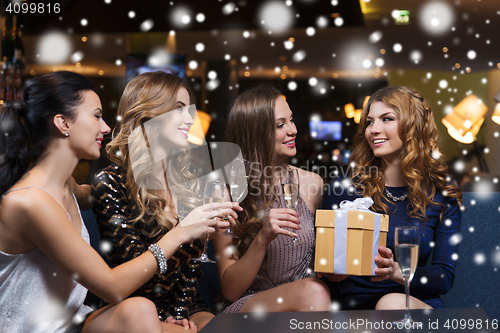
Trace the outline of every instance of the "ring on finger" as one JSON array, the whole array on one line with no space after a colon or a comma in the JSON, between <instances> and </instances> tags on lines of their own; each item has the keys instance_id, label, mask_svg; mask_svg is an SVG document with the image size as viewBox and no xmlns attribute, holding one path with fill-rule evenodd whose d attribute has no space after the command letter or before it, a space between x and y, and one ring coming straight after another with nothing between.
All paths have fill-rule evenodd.
<instances>
[{"instance_id":1,"label":"ring on finger","mask_svg":"<svg viewBox=\"0 0 500 333\"><path fill-rule=\"evenodd\" d=\"M225 213L227 214L224 214L223 220L225 221L229 221L229 214Z\"/></svg>"}]
</instances>

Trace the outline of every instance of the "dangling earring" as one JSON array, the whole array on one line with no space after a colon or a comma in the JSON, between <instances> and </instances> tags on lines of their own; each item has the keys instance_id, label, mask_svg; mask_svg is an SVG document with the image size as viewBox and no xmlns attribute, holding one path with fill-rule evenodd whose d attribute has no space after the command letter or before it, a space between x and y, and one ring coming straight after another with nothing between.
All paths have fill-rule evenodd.
<instances>
[{"instance_id":1,"label":"dangling earring","mask_svg":"<svg viewBox=\"0 0 500 333\"><path fill-rule=\"evenodd\" d=\"M66 134L65 132L65 137L68 137L69 136L69 132L67 132Z\"/></svg>"}]
</instances>

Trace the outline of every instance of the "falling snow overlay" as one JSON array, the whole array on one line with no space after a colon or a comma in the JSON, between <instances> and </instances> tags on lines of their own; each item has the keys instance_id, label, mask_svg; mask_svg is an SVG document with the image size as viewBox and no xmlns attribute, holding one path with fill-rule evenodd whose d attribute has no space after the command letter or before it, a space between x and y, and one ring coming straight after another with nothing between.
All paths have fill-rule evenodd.
<instances>
[{"instance_id":1,"label":"falling snow overlay","mask_svg":"<svg viewBox=\"0 0 500 333\"><path fill-rule=\"evenodd\" d=\"M450 246L459 246L459 251L449 256L457 265L453 287L443 298L447 306L484 308L490 318L500 318L499 294L500 244L500 204L498 179L500 175L500 127L493 117L498 102L494 99L500 90L500 2L496 0L421 0L417 1L335 0L279 0L275 1L231 0L169 0L157 2L121 0L65 1L69 8L56 15L36 14L37 18L24 20L25 67L22 79L57 70L71 70L88 76L95 81L102 102L104 118L111 127L123 121L116 113L122 91L130 77L131 64L138 61L140 70L177 70L190 84L194 91L197 109L211 115L211 123L206 135L207 141L223 141L228 107L238 94L262 82L268 82L279 88L289 103L297 128L297 153L289 162L322 175L326 183L333 178L344 173L342 167L347 165L365 97L386 85L403 85L415 87L430 101L440 136L440 149L432 152L431 159L447 158L451 172L465 193L461 231L451 234L447 241ZM454 115L456 107L466 96L475 95L489 110L475 122L468 113L458 120L460 135L469 133L469 143L459 143L442 121L445 116ZM310 124L319 122L333 129L322 136L320 131L311 129ZM430 276L421 276L413 282L425 287L434 284ZM105 240L100 244L103 254L111 251L111 244ZM121 228L126 225L118 218L109 222ZM333 301L331 311L338 311L342 305ZM348 103L352 106L352 118L345 113ZM8 159L6 155L0 154L0 165ZM409 10L408 23L401 11ZM428 246L434 249L438 242L430 241ZM10 128L10 124L2 123L1 128ZM257 316L266 315L262 309ZM448 193L437 193L445 198Z\"/></svg>"}]
</instances>

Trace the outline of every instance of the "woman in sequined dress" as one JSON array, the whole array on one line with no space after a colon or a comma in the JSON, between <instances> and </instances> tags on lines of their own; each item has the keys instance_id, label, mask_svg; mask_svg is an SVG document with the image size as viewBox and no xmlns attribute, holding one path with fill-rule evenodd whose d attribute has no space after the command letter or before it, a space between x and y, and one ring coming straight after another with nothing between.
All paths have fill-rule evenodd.
<instances>
[{"instance_id":1,"label":"woman in sequined dress","mask_svg":"<svg viewBox=\"0 0 500 333\"><path fill-rule=\"evenodd\" d=\"M164 332L153 303L144 297L125 298L155 275L159 264L150 250L112 270L89 244L89 235L80 215L79 203L83 209L90 209L90 186L77 186L71 176L80 159L95 159L99 157L103 138L110 130L102 118L102 106L93 83L76 73L62 71L43 75L30 79L25 85L22 104L4 105L0 113L0 246L0 332L33 333L49 333ZM203 220L157 239L157 244L167 257L172 255L180 245L201 237L205 232L214 232L218 222L208 219L208 212ZM84 304L88 289L111 304L96 311Z\"/></svg>"},{"instance_id":2,"label":"woman in sequined dress","mask_svg":"<svg viewBox=\"0 0 500 333\"><path fill-rule=\"evenodd\" d=\"M315 244L314 225L314 213L321 203L323 182L318 175L299 169L300 195L296 210L286 208L282 194L277 188L280 182L277 173L280 168L293 167L288 165L287 159L296 155L295 140L297 131L293 119L293 115L287 103L275 88L268 86L259 86L243 93L237 98L229 113L225 140L237 144L241 149L243 157L252 163L248 189L248 194L241 204L244 209L233 231L239 238L217 235L214 244L218 258L217 262L220 282L225 301L220 310L227 312L325 311L330 310L330 295L324 283L316 277L311 277L310 265ZM304 244L293 246L284 246L291 241L294 236Z\"/></svg>"},{"instance_id":3,"label":"woman in sequined dress","mask_svg":"<svg viewBox=\"0 0 500 333\"><path fill-rule=\"evenodd\" d=\"M379 247L380 256L374 258L378 266L375 278L351 276L342 283L340 294L342 307L346 309L405 309L404 281L398 265L393 256L395 226L418 226L420 230L420 241L418 267L410 285L410 308L441 308L445 305L439 295L445 294L453 285L456 262L454 255L458 253L458 243L453 240L460 233L462 193L455 180L449 175L446 160L438 146L439 137L431 107L419 92L407 87L397 86L381 89L372 95L363 110L355 137L351 160L355 164L352 174L352 183L346 186L344 181L333 179L323 200L322 209L336 209L342 200L353 200L358 196L371 197L374 201L372 210L390 215L386 247ZM348 191L352 185L357 189L358 195ZM431 266L426 265L432 253Z\"/></svg>"},{"instance_id":4,"label":"woman in sequined dress","mask_svg":"<svg viewBox=\"0 0 500 333\"><path fill-rule=\"evenodd\" d=\"M190 105L194 99L187 83L177 76L161 72L152 72L142 74L132 79L127 85L119 103L118 112L122 122L114 132L113 139L107 146L108 156L114 163L96 174L92 182L93 210L99 225L102 240L108 245L108 251L102 251L106 262L113 267L129 261L147 251L149 246L164 236L181 229L201 212L208 212L212 206L200 204L178 224L177 196L172 189L180 185L175 179L187 180L185 191L197 192L196 177L186 168L188 155L175 154L188 146L187 134L194 122L195 107ZM201 264L190 260L200 256L203 246L198 239L176 249L167 259L167 271L163 274L157 274L135 291L132 295L145 297L154 302L161 320L188 328L200 329L214 316L196 292L201 272ZM218 207L227 207L217 212L217 217L229 212L229 219L232 224L238 215L232 209L240 209L236 203L217 203Z\"/></svg>"}]
</instances>

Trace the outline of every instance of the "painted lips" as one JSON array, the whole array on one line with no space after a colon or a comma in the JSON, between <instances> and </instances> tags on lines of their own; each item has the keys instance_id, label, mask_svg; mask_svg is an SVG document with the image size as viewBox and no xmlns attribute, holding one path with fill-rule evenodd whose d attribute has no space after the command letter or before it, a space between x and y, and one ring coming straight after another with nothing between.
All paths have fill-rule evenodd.
<instances>
[{"instance_id":1,"label":"painted lips","mask_svg":"<svg viewBox=\"0 0 500 333\"><path fill-rule=\"evenodd\" d=\"M180 133L181 132L187 139L188 135L189 129L178 129Z\"/></svg>"},{"instance_id":2,"label":"painted lips","mask_svg":"<svg viewBox=\"0 0 500 333\"><path fill-rule=\"evenodd\" d=\"M384 144L389 140L386 139L375 139L371 142L373 142L374 147L378 147L383 145Z\"/></svg>"},{"instance_id":3,"label":"painted lips","mask_svg":"<svg viewBox=\"0 0 500 333\"><path fill-rule=\"evenodd\" d=\"M284 145L288 147L293 148L295 147L295 139L288 141L283 143Z\"/></svg>"}]
</instances>

